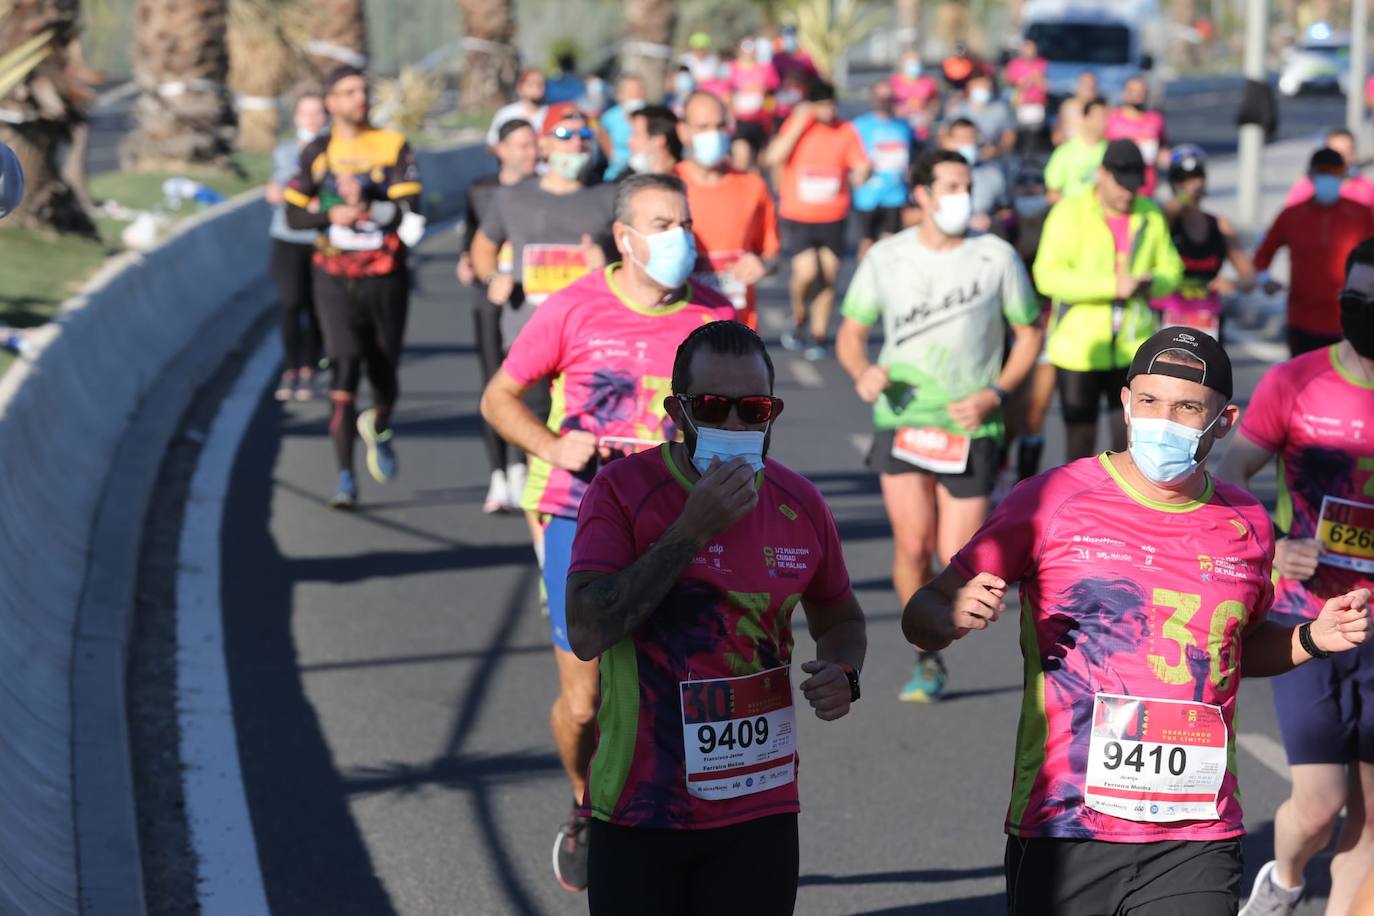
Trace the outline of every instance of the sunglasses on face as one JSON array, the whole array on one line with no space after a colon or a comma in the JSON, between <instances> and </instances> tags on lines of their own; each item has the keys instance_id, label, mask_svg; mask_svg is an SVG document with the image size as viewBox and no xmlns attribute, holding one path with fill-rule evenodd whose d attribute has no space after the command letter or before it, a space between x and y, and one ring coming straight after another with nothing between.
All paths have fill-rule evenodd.
<instances>
[{"instance_id":1,"label":"sunglasses on face","mask_svg":"<svg viewBox=\"0 0 1374 916\"><path fill-rule=\"evenodd\" d=\"M586 141L593 140L594 134L590 128L584 127L575 129L562 126L554 128L551 135L556 139L562 141L566 141L576 138Z\"/></svg>"},{"instance_id":2,"label":"sunglasses on face","mask_svg":"<svg viewBox=\"0 0 1374 916\"><path fill-rule=\"evenodd\" d=\"M1374 298L1355 291L1346 289L1341 291L1338 298L1340 302L1350 308L1362 310L1369 310L1374 307Z\"/></svg>"},{"instance_id":3,"label":"sunglasses on face","mask_svg":"<svg viewBox=\"0 0 1374 916\"><path fill-rule=\"evenodd\" d=\"M715 394L700 394L680 397L689 404L694 419L700 422L714 425L724 423L728 418L732 407L735 408L741 421L751 425L758 425L770 421L782 406L782 400L770 396L758 395L733 398Z\"/></svg>"}]
</instances>

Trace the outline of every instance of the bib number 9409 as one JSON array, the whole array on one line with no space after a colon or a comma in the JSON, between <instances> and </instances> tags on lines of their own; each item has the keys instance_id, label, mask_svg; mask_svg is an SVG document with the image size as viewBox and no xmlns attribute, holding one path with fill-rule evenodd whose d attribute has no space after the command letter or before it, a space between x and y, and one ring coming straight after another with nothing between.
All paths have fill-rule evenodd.
<instances>
[{"instance_id":1,"label":"bib number 9409","mask_svg":"<svg viewBox=\"0 0 1374 916\"><path fill-rule=\"evenodd\" d=\"M784 666L742 677L680 682L682 706L684 757L687 790L694 798L722 800L760 793L792 782L795 778L795 713L791 697L789 668Z\"/></svg>"},{"instance_id":2,"label":"bib number 9409","mask_svg":"<svg viewBox=\"0 0 1374 916\"><path fill-rule=\"evenodd\" d=\"M760 716L754 719L742 719L737 722L730 721L721 726L706 724L699 727L697 734L699 749L702 754L710 754L718 749L733 750L737 749L746 750L758 744L767 744L769 737L769 723L766 716Z\"/></svg>"}]
</instances>

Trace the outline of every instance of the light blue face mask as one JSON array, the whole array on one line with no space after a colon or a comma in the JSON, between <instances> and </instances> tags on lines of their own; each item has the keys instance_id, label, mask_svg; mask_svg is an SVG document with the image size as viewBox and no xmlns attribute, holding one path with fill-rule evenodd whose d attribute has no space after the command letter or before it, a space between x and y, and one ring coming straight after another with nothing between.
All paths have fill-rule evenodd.
<instances>
[{"instance_id":1,"label":"light blue face mask","mask_svg":"<svg viewBox=\"0 0 1374 916\"><path fill-rule=\"evenodd\" d=\"M764 468L763 453L767 430L728 430L712 427L699 427L691 418L689 401L679 394L679 400L682 404L688 421L696 435L696 443L692 455L692 463L704 475L710 467L713 458L718 458L722 464L739 457L744 457L756 472Z\"/></svg>"},{"instance_id":2,"label":"light blue face mask","mask_svg":"<svg viewBox=\"0 0 1374 916\"><path fill-rule=\"evenodd\" d=\"M1311 180L1313 187L1314 198L1319 202L1330 205L1339 199L1343 180L1340 176L1320 174L1312 176Z\"/></svg>"},{"instance_id":3,"label":"light blue face mask","mask_svg":"<svg viewBox=\"0 0 1374 916\"><path fill-rule=\"evenodd\" d=\"M730 145L730 138L722 131L708 131L695 134L692 139L692 156L697 163L706 168L713 168L728 156Z\"/></svg>"},{"instance_id":4,"label":"light blue face mask","mask_svg":"<svg viewBox=\"0 0 1374 916\"><path fill-rule=\"evenodd\" d=\"M1137 418L1130 415L1130 438L1129 453L1136 466L1145 477L1157 485L1171 485L1183 481L1195 472L1202 462L1196 456L1201 440L1224 413L1220 413L1207 426L1200 430L1162 418Z\"/></svg>"},{"instance_id":5,"label":"light blue face mask","mask_svg":"<svg viewBox=\"0 0 1374 916\"><path fill-rule=\"evenodd\" d=\"M641 262L635 257L627 239L625 243L630 257L655 282L667 289L673 290L682 286L695 268L697 255L693 236L683 227L679 226L672 229L646 235L628 226L628 230L645 239L649 247L649 256L647 262Z\"/></svg>"},{"instance_id":6,"label":"light blue face mask","mask_svg":"<svg viewBox=\"0 0 1374 916\"><path fill-rule=\"evenodd\" d=\"M581 180L584 171L590 161L590 154L585 152L576 152L556 151L549 154L548 162L550 170L561 177L573 181Z\"/></svg>"},{"instance_id":7,"label":"light blue face mask","mask_svg":"<svg viewBox=\"0 0 1374 916\"><path fill-rule=\"evenodd\" d=\"M922 63L918 61L908 61L903 64L903 73L909 79L917 79L922 75L923 69Z\"/></svg>"}]
</instances>

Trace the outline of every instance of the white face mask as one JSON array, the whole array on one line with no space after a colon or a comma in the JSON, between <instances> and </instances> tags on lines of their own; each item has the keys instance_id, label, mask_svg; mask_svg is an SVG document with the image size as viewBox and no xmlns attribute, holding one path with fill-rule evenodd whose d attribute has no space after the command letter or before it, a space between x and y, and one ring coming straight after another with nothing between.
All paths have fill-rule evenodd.
<instances>
[{"instance_id":1,"label":"white face mask","mask_svg":"<svg viewBox=\"0 0 1374 916\"><path fill-rule=\"evenodd\" d=\"M972 167L978 163L979 153L978 145L970 144L961 146L956 150L969 164Z\"/></svg>"},{"instance_id":2,"label":"white face mask","mask_svg":"<svg viewBox=\"0 0 1374 916\"><path fill-rule=\"evenodd\" d=\"M634 172L638 174L648 174L654 172L653 163L651 158L647 152L643 151L632 153L628 159L629 168Z\"/></svg>"},{"instance_id":3,"label":"white face mask","mask_svg":"<svg viewBox=\"0 0 1374 916\"><path fill-rule=\"evenodd\" d=\"M937 208L932 218L937 228L944 234L952 237L963 236L967 231L972 215L972 202L970 193L965 192L956 194L946 195L937 198Z\"/></svg>"},{"instance_id":4,"label":"white face mask","mask_svg":"<svg viewBox=\"0 0 1374 916\"><path fill-rule=\"evenodd\" d=\"M297 142L303 145L310 143L318 136L318 132L312 131L298 127L296 131Z\"/></svg>"}]
</instances>

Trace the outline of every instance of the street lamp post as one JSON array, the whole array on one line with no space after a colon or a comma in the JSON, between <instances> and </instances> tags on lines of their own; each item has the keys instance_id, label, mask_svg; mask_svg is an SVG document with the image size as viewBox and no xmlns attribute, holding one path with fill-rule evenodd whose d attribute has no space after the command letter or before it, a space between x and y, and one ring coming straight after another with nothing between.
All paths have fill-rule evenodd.
<instances>
[{"instance_id":1,"label":"street lamp post","mask_svg":"<svg viewBox=\"0 0 1374 916\"><path fill-rule=\"evenodd\" d=\"M1247 123L1239 127L1238 215L1241 224L1246 230L1259 231L1259 206L1264 128L1261 124ZM1267 27L1267 0L1247 0L1244 74L1247 80L1265 81L1264 56Z\"/></svg>"},{"instance_id":2,"label":"street lamp post","mask_svg":"<svg viewBox=\"0 0 1374 916\"><path fill-rule=\"evenodd\" d=\"M1346 126L1361 144L1364 140L1364 84L1366 77L1368 56L1367 43L1369 0L1352 0L1350 61L1346 100Z\"/></svg>"}]
</instances>

